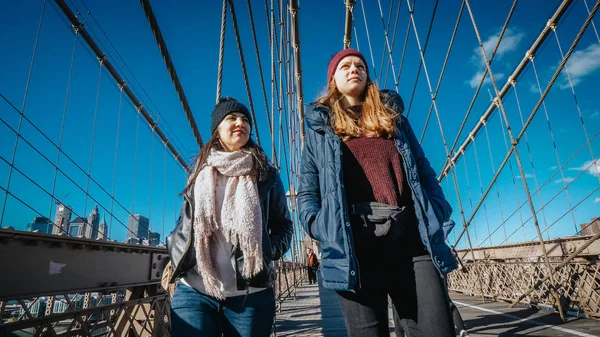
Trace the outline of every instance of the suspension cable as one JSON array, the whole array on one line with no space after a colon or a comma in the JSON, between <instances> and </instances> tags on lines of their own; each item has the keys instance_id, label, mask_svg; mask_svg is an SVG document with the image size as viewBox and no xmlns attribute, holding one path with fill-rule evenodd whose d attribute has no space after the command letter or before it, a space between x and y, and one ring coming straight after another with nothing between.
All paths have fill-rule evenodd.
<instances>
[{"instance_id":1,"label":"suspension cable","mask_svg":"<svg viewBox=\"0 0 600 337\"><path fill-rule=\"evenodd\" d=\"M390 8L387 17L387 25L385 22L383 17L383 13L381 11L381 5L380 0L378 0L380 8L380 11L382 19L384 30L389 31L391 23L391 17L395 0L392 0L390 4ZM382 55L380 64L382 65L379 72L378 78L383 78L383 74L382 73L383 69L383 65L386 60L386 58L387 54L385 53L386 49L386 43L384 40L382 50ZM401 3L401 1L398 2Z\"/></svg>"},{"instance_id":2,"label":"suspension cable","mask_svg":"<svg viewBox=\"0 0 600 337\"><path fill-rule=\"evenodd\" d=\"M352 39L351 28L353 24L353 11L356 0L347 0L345 1L346 11L345 27L344 42L344 49L346 49L350 47L351 41ZM297 1L295 5L297 11Z\"/></svg>"},{"instance_id":3,"label":"suspension cable","mask_svg":"<svg viewBox=\"0 0 600 337\"><path fill-rule=\"evenodd\" d=\"M421 71L425 61L424 56L427 50L428 45L434 20L436 16L439 0L436 0L434 6L427 33L424 46L421 51L420 41L418 44L419 50L422 55L420 60L411 96L408 106L406 116L409 117L414 99ZM415 22L414 24L414 19L410 19L413 23L413 28L415 31L415 36L418 36ZM414 10L410 10L410 17L413 18ZM433 93L430 86L430 91L433 96ZM410 6L409 0L407 0L408 5Z\"/></svg>"},{"instance_id":4,"label":"suspension cable","mask_svg":"<svg viewBox=\"0 0 600 337\"><path fill-rule=\"evenodd\" d=\"M454 28L449 44L448 48L438 80L434 94L435 97L437 98L439 91L448 62L450 54L452 50L458 29L462 16L464 9L464 0L463 0L460 8ZM419 143L422 144L424 138L427 130L433 109L433 101L430 105L429 111L426 119Z\"/></svg>"},{"instance_id":5,"label":"suspension cable","mask_svg":"<svg viewBox=\"0 0 600 337\"><path fill-rule=\"evenodd\" d=\"M135 214L135 195L136 191L137 175L137 162L139 150L139 126L140 122L139 109L138 112L136 120L136 128L135 139L136 137L135 145L135 149L133 167L133 176L132 199L132 205L131 210L132 208L132 214Z\"/></svg>"},{"instance_id":6,"label":"suspension cable","mask_svg":"<svg viewBox=\"0 0 600 337\"><path fill-rule=\"evenodd\" d=\"M55 194L56 183L58 170L61 154L64 132L66 121L66 117L68 109L69 97L73 72L75 58L77 46L77 42L79 35L80 27L74 27L75 35L73 44L73 48L67 84L64 107L61 122L61 126L58 147L57 157L55 163L55 167L52 187L51 192L51 197L54 198ZM52 211L53 207L53 202L51 199L49 213L49 218L51 218Z\"/></svg>"},{"instance_id":7,"label":"suspension cable","mask_svg":"<svg viewBox=\"0 0 600 337\"><path fill-rule=\"evenodd\" d=\"M483 185L480 166L479 161L477 147L475 142L473 142L473 149L475 157L475 161L477 170L478 178L480 189L480 193L483 194ZM488 237L490 240L490 246L492 246L491 236L490 231L490 227L489 220L486 203L483 204L484 210L484 215L485 213L487 227ZM479 242L479 246L484 243L487 239L487 238ZM473 211L473 207L471 204L471 211Z\"/></svg>"},{"instance_id":8,"label":"suspension cable","mask_svg":"<svg viewBox=\"0 0 600 337\"><path fill-rule=\"evenodd\" d=\"M532 196L538 195L542 192L540 191L551 182L559 171L557 169L552 175L548 177L546 181L539 186L534 192ZM568 160L563 163L562 169L568 165L586 148L587 144L585 144L577 150ZM545 203L540 206L539 210L543 212L546 206L559 195L562 193L563 189L561 189L549 201ZM517 213L518 209L510 215L501 223L499 225L496 230L501 227ZM600 129L595 135L591 137L590 142L600 135ZM524 207L528 203L525 201L518 207L520 208ZM525 224L532 218L530 217L529 219L525 220ZM501 245L508 240L506 240L499 244ZM577 178L582 175L578 175L573 182L577 179ZM585 173L585 170L581 171ZM544 232L547 230L545 228Z\"/></svg>"},{"instance_id":9,"label":"suspension cable","mask_svg":"<svg viewBox=\"0 0 600 337\"><path fill-rule=\"evenodd\" d=\"M356 24L354 18L354 10L352 13L353 23L352 21L354 33L354 38L356 45L356 49L359 50L360 50L359 42L358 37L357 29L356 28Z\"/></svg>"},{"instance_id":10,"label":"suspension cable","mask_svg":"<svg viewBox=\"0 0 600 337\"><path fill-rule=\"evenodd\" d=\"M227 6L227 0L223 0L222 9L221 25L220 42L219 55L218 66L217 81L216 98L215 105L221 97L222 85L222 79L224 58L224 54L225 36L226 28Z\"/></svg>"},{"instance_id":11,"label":"suspension cable","mask_svg":"<svg viewBox=\"0 0 600 337\"><path fill-rule=\"evenodd\" d=\"M248 75L244 58L240 35L236 16L234 7L233 0L228 0L229 4L229 7L232 17L238 50L240 58L240 63L242 68L246 90L248 95L249 105L253 121L255 132L256 130L256 139L259 146L261 146L258 125L254 108L250 87Z\"/></svg>"},{"instance_id":12,"label":"suspension cable","mask_svg":"<svg viewBox=\"0 0 600 337\"><path fill-rule=\"evenodd\" d=\"M80 21L74 14L69 7L65 4L64 0L55 0L57 4L67 18L76 29L76 35L80 35L82 39L86 42L89 47L97 57L101 58L105 55L87 31L82 25ZM150 126L155 125L156 122L143 105L128 86L124 86L124 91L133 105L137 108ZM155 132L167 146L176 159L186 171L190 171L188 165L160 128L156 127ZM108 59L105 59L104 64L105 69L110 73L118 85L124 84L125 82Z\"/></svg>"},{"instance_id":13,"label":"suspension cable","mask_svg":"<svg viewBox=\"0 0 600 337\"><path fill-rule=\"evenodd\" d=\"M94 114L93 119L93 123L91 137L91 144L90 149L88 169L87 174L86 195L84 205L84 214L87 214L87 206L89 191L90 180L89 177L91 173L93 158L93 152L94 148L97 119L98 110L100 94L101 82L103 67L103 59L99 59L99 68L97 84L96 96Z\"/></svg>"},{"instance_id":14,"label":"suspension cable","mask_svg":"<svg viewBox=\"0 0 600 337\"><path fill-rule=\"evenodd\" d=\"M410 5L410 0L407 0L407 3L410 15L410 21L413 27L418 48L423 68L434 108L443 144L448 159L450 156L446 139L436 102L436 98L433 93L433 89L431 83L427 66L424 56L424 51L421 47L421 44L414 16L414 11ZM458 184L458 180L456 176L456 170L452 170L452 178L463 225L466 231L466 235L468 243L473 259L475 261L475 256L472 243L466 223L466 220L462 203ZM483 286L481 280L481 275L478 274L479 283L481 288ZM480 289L483 295L483 288Z\"/></svg>"},{"instance_id":15,"label":"suspension cable","mask_svg":"<svg viewBox=\"0 0 600 337\"><path fill-rule=\"evenodd\" d=\"M536 187L536 191L538 191L540 187L539 186L537 175L535 167L533 160L533 157L527 133L524 133L526 147L528 154L535 185ZM516 85L516 82L512 82L513 90L515 97L516 103L522 127L524 126L524 122L523 115ZM542 218L546 229L547 227L547 221L544 209L542 211ZM540 205L544 204L542 198L541 193L537 195ZM549 240L549 236L546 238Z\"/></svg>"},{"instance_id":16,"label":"suspension cable","mask_svg":"<svg viewBox=\"0 0 600 337\"><path fill-rule=\"evenodd\" d=\"M411 24L410 20L407 20L407 27L405 37L402 54L401 57L400 65L399 66L398 77L396 81L398 83L400 83L405 57L407 49L408 41L412 25ZM414 11L416 6L416 0L413 0L413 3L411 8L410 6L409 9L409 14L411 9Z\"/></svg>"},{"instance_id":17,"label":"suspension cable","mask_svg":"<svg viewBox=\"0 0 600 337\"><path fill-rule=\"evenodd\" d=\"M511 161L509 161L509 167L511 179L513 184L513 188L515 195L515 202L520 203L516 185L514 168ZM506 153L509 149L506 134L506 129L503 122L503 118L498 118L500 127L500 131L502 132ZM519 209L520 222L523 223L523 215L521 209ZM525 230L525 227L523 226L524 241L527 241ZM523 181L527 179L526 173L522 178ZM491 98L492 97L491 92L489 92ZM506 228L505 230L505 236L506 234Z\"/></svg>"},{"instance_id":18,"label":"suspension cable","mask_svg":"<svg viewBox=\"0 0 600 337\"><path fill-rule=\"evenodd\" d=\"M365 12L363 0L360 0L363 16L365 27L368 42L371 59L373 68L372 74L376 74L376 65L375 65L370 36Z\"/></svg>"},{"instance_id":19,"label":"suspension cable","mask_svg":"<svg viewBox=\"0 0 600 337\"><path fill-rule=\"evenodd\" d=\"M204 144L199 131L193 114L190 107L171 58L157 21L150 4L148 0L140 0L143 9L157 43L159 50L164 61L181 103L199 148L202 148Z\"/></svg>"},{"instance_id":20,"label":"suspension cable","mask_svg":"<svg viewBox=\"0 0 600 337\"><path fill-rule=\"evenodd\" d=\"M521 175L525 176L518 150L516 148L517 141L513 136L508 120L496 82L487 59L485 50L468 0L465 0L470 17L481 48L484 59L490 75L490 77L496 96L495 100L505 121L507 131L514 149L515 156ZM546 249L540 229L533 203L532 203L530 191L526 180L524 178L523 183L524 187L532 213L534 222L543 253L546 266L548 269L550 280L553 287L557 284L554 277L552 268L549 261ZM582 28L584 30L589 24L594 14L600 5L600 2L597 2ZM577 36L567 54L570 56L576 44L580 39L584 31L580 31ZM562 319L564 320L564 314L562 305L559 303L558 308ZM561 69L566 65L566 57L561 63L559 67ZM554 289L553 293L556 300L559 301L558 295ZM544 100L544 95L547 95L549 87L542 95L541 100ZM551 80L555 81L557 76ZM539 101L537 107L540 103Z\"/></svg>"},{"instance_id":21,"label":"suspension cable","mask_svg":"<svg viewBox=\"0 0 600 337\"><path fill-rule=\"evenodd\" d=\"M393 31L391 49L393 53L394 50L397 33L397 28L399 20L399 15L401 11L401 10L402 0L398 1L398 7L396 13ZM390 66L391 61L388 58L387 62L385 74L384 87L386 87L389 74ZM396 86L399 82L395 82L394 83ZM395 78L394 77L394 81L397 79Z\"/></svg>"},{"instance_id":22,"label":"suspension cable","mask_svg":"<svg viewBox=\"0 0 600 337\"><path fill-rule=\"evenodd\" d=\"M37 54L37 48L38 44L44 17L46 5L46 0L44 0L42 6L39 22L33 49L25 90L21 111L24 113L25 111L31 79L35 62L35 58ZM12 177L13 166L15 162L19 140L19 136L21 132L23 118L20 114L15 140L15 145L14 145L9 166L8 178L6 188L7 193L10 189ZM0 214L0 228L3 222L8 195L6 195L3 201L2 208Z\"/></svg>"},{"instance_id":23,"label":"suspension cable","mask_svg":"<svg viewBox=\"0 0 600 337\"><path fill-rule=\"evenodd\" d=\"M516 81L526 67L529 62L529 58L526 54L510 76L508 78L506 83L499 92L499 98L502 99L507 94L511 87L511 81L515 80ZM474 138L469 136L465 140L456 152L450 161L447 161L439 175L438 179L443 179L446 175L449 169L458 159ZM529 49L527 53L535 54L542 45L549 34L551 29L548 24L542 31ZM474 128L469 134L474 136L479 132L485 121L489 119L491 115L496 109L496 105L492 103L483 114ZM567 10L572 1L573 0L563 0L559 7L549 20L549 24L554 22L558 22L562 16ZM455 145L450 148L454 149ZM457 143L456 138L454 143ZM488 58L489 63L491 59Z\"/></svg>"},{"instance_id":24,"label":"suspension cable","mask_svg":"<svg viewBox=\"0 0 600 337\"><path fill-rule=\"evenodd\" d=\"M581 28L564 58L557 68L543 93L525 122L521 131L512 144L508 154L507 153L490 183L486 189L474 211L474 213L478 211L482 201L487 195L498 178L500 173L525 132L539 109L543 100L544 100L556 81L569 58L578 44L591 19L597 10L600 3L597 3L590 15ZM470 143L471 139L475 137L473 131L463 145ZM486 120L484 115L478 124L484 125ZM512 75L509 80L516 80L517 76ZM554 18L558 16L561 9L558 10L553 17ZM460 149L465 148L462 145L456 155L460 155ZM564 8L567 4L563 3L560 8ZM459 238L463 235L462 231L458 238ZM467 222L470 223L473 217ZM542 38L541 34L538 40ZM524 59L529 60L527 56ZM457 157L455 156L451 162Z\"/></svg>"},{"instance_id":25,"label":"suspension cable","mask_svg":"<svg viewBox=\"0 0 600 337\"><path fill-rule=\"evenodd\" d=\"M293 47L296 90L297 90L297 110L299 121L299 130L301 147L304 147L304 102L302 78L301 58L300 51L300 45L298 17L298 0L291 0L290 10L291 18L291 31ZM348 0L351 1L355 0Z\"/></svg>"},{"instance_id":26,"label":"suspension cable","mask_svg":"<svg viewBox=\"0 0 600 337\"><path fill-rule=\"evenodd\" d=\"M379 9L385 38L385 45L387 46L387 50L389 55L389 59L391 64L392 71L394 78L396 78L396 74L395 69L393 62L392 50L390 46L388 35L388 30L386 27L380 0L378 0ZM399 83L395 82L395 90L398 91L398 84ZM382 61L382 66L380 70L380 73L383 68L383 63ZM390 15L391 13L391 6L390 8ZM380 79L381 81L381 77L379 77ZM437 5L437 0L436 3Z\"/></svg>"},{"instance_id":27,"label":"suspension cable","mask_svg":"<svg viewBox=\"0 0 600 337\"><path fill-rule=\"evenodd\" d=\"M596 28L594 21L592 19L591 24L592 26L597 39L600 44L600 37ZM584 0L584 4L586 8L588 15L590 14L590 10L588 5L587 0Z\"/></svg>"},{"instance_id":28,"label":"suspension cable","mask_svg":"<svg viewBox=\"0 0 600 337\"><path fill-rule=\"evenodd\" d=\"M545 101L542 101L542 105L551 141L558 166L562 167L560 158L555 138L547 108ZM532 67L535 77L539 93L542 94L541 86L538 74L536 65L532 55L531 56L531 63ZM562 183L565 188L565 193L567 201L569 208L571 208L571 200L568 189L566 189L566 182L564 172L561 168L560 172L561 178ZM573 213L571 213L574 228L576 233L578 232L577 227L577 223L575 217Z\"/></svg>"},{"instance_id":29,"label":"suspension cable","mask_svg":"<svg viewBox=\"0 0 600 337\"><path fill-rule=\"evenodd\" d=\"M575 90L573 81L572 81L569 69L567 63L565 66L565 72L567 76L568 81L578 113L579 117L581 123L585 138L589 145L589 149L592 160L596 160L591 144L589 142L589 138L588 133L582 113L577 97ZM556 31L555 25L552 30L554 34L561 57L564 58L564 54L562 48L558 35ZM600 183L600 172L598 166L595 166L596 174ZM595 33L595 26L592 19L591 23L592 23ZM589 14L589 8L588 11Z\"/></svg>"},{"instance_id":30,"label":"suspension cable","mask_svg":"<svg viewBox=\"0 0 600 337\"><path fill-rule=\"evenodd\" d=\"M123 85L119 85L119 105L117 115L117 122L115 148L115 153L113 165L113 175L111 191L111 216L108 231L109 235L108 236L109 240L112 236L112 223L113 217L112 215L114 210L115 192L117 172L117 164L119 149L120 132L121 122L121 116L123 93Z\"/></svg>"},{"instance_id":31,"label":"suspension cable","mask_svg":"<svg viewBox=\"0 0 600 337\"><path fill-rule=\"evenodd\" d=\"M265 111L268 125L270 133L272 149L272 155L273 161L276 161L277 155L275 149L274 126L270 116L267 94L265 84L262 67L258 45L257 37L254 23L251 4L250 0L247 0L247 4L249 15L250 24L255 48L259 74L262 91L265 104Z\"/></svg>"},{"instance_id":32,"label":"suspension cable","mask_svg":"<svg viewBox=\"0 0 600 337\"><path fill-rule=\"evenodd\" d=\"M27 122L50 144L66 159L87 177L87 172L76 162L46 134L11 103L5 96L0 93L0 97L16 112L22 115L23 119ZM81 186L72 178L21 134L19 136L23 142L33 149L40 157L47 161L51 166L65 177L71 183L85 194L85 189ZM90 180L99 187L101 191L107 195L111 194L90 175ZM118 201L113 198L112 200L128 214L132 216L132 213ZM107 212L108 212L108 208L103 205L96 199L89 195L90 199ZM9 129L16 134L16 130L0 117L0 121ZM40 189L49 195L53 199L63 204L56 196L52 196L50 192L40 187ZM14 169L28 179L32 179L14 167ZM127 225L117 219L126 229ZM72 212L75 216L79 216L73 209ZM18 201L22 201L15 197ZM111 212L110 216L114 216Z\"/></svg>"}]
</instances>

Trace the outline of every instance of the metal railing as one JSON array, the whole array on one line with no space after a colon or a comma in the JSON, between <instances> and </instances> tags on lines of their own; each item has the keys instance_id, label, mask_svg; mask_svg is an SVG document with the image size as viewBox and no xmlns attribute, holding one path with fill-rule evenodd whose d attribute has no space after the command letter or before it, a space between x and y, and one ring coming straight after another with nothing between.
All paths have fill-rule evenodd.
<instances>
[{"instance_id":1,"label":"metal railing","mask_svg":"<svg viewBox=\"0 0 600 337\"><path fill-rule=\"evenodd\" d=\"M477 249L472 252L466 250L458 251L465 267L449 274L448 282L450 291L481 296L483 300L504 301L514 304L521 302L526 305L557 311L560 305L566 314L600 319L600 265L598 258L600 251L600 242L589 237L575 237L544 241L550 264L554 272L555 286L547 279L545 265L538 262L543 256L541 244L535 242ZM558 293L558 302L552 292ZM472 281L480 278L481 284Z\"/></svg>"},{"instance_id":2,"label":"metal railing","mask_svg":"<svg viewBox=\"0 0 600 337\"><path fill-rule=\"evenodd\" d=\"M36 336L169 336L171 323L169 294L161 288L160 283L162 272L168 260L166 249L68 237L10 230L0 230L0 254L3 258L0 267L3 272L0 289L0 337L13 334ZM278 309L285 300L295 297L295 290L306 278L306 269L300 264L284 261L277 264L277 272L274 286Z\"/></svg>"}]
</instances>

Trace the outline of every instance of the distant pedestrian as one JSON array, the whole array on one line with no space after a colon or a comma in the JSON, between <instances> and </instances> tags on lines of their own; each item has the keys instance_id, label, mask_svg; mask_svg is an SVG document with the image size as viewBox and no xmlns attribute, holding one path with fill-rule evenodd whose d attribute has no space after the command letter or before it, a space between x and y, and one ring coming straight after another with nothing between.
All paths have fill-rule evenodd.
<instances>
[{"instance_id":1,"label":"distant pedestrian","mask_svg":"<svg viewBox=\"0 0 600 337\"><path fill-rule=\"evenodd\" d=\"M311 248L307 248L307 270L309 282L309 284L314 284L318 281L317 280L316 274L319 266L319 262L317 257L316 255Z\"/></svg>"},{"instance_id":2,"label":"distant pedestrian","mask_svg":"<svg viewBox=\"0 0 600 337\"><path fill-rule=\"evenodd\" d=\"M245 106L233 98L222 98L215 107L212 115L211 138L201 150L183 193L183 205L177 226L167 239L167 247L172 261L173 275L170 282L179 279L171 303L173 337L194 336L219 337L223 336L264 337L271 335L275 312L275 298L273 288L274 271L272 261L280 259L288 250L292 237L292 223L289 216L285 192L279 173L269 162L264 151L251 140L251 115Z\"/></svg>"},{"instance_id":3,"label":"distant pedestrian","mask_svg":"<svg viewBox=\"0 0 600 337\"><path fill-rule=\"evenodd\" d=\"M444 280L446 274L456 268L456 260L444 240L455 224L450 218L452 210L443 193L436 176L406 117L402 116L404 105L400 95L394 91L378 89L371 79L365 57L357 50L347 49L337 53L330 61L327 73L327 92L312 105L306 111L307 128L302 158L298 191L299 215L306 232L320 243L322 268L320 274L323 287L336 290L349 336L370 337L389 336L388 315L388 294L399 315L418 336L435 337L449 337L454 335Z\"/></svg>"}]
</instances>

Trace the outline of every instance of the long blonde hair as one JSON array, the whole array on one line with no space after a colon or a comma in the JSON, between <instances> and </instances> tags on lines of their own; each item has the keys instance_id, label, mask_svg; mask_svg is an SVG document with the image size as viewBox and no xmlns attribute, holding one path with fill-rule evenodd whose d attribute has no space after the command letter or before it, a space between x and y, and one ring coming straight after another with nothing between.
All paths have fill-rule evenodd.
<instances>
[{"instance_id":1,"label":"long blonde hair","mask_svg":"<svg viewBox=\"0 0 600 337\"><path fill-rule=\"evenodd\" d=\"M349 107L347 102L342 93L338 90L333 77L329 84L326 93L316 101L329 107L333 114L333 121L332 126L334 133L344 141L353 138L364 136L373 138L380 137L386 139L392 138L396 132L396 121L399 116L396 112L387 107L381 100L379 90L375 84L369 79L367 79L366 87L361 97L362 105L362 112L355 112Z\"/></svg>"}]
</instances>

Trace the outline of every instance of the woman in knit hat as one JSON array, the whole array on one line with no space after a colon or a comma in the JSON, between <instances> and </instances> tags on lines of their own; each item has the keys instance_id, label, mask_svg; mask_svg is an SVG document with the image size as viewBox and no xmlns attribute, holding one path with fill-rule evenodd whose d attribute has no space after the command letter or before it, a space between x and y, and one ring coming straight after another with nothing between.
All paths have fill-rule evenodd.
<instances>
[{"instance_id":1,"label":"woman in knit hat","mask_svg":"<svg viewBox=\"0 0 600 337\"><path fill-rule=\"evenodd\" d=\"M292 223L289 216L284 188L278 172L269 162L264 151L251 140L251 116L246 107L235 99L226 97L221 99L214 108L211 126L211 138L201 150L183 193L184 201L179 221L175 229L166 240L174 271L171 281L179 280L171 303L172 315L172 337L185 336L270 336L275 314L275 300L272 282L274 278L272 262L282 257L288 250L292 236Z\"/></svg>"},{"instance_id":2,"label":"woman in knit hat","mask_svg":"<svg viewBox=\"0 0 600 337\"><path fill-rule=\"evenodd\" d=\"M445 198L434 171L430 165L406 117L402 116L404 105L400 96L395 91L381 90L372 82L364 56L358 50L346 49L336 54L329 62L326 93L307 109L306 118L308 125L302 157L298 195L300 219L307 233L321 244L321 278L324 286L337 292L341 310L344 316L349 336L389 336L388 317L388 295L397 314L396 327L408 336L447 337L453 336L453 328L444 281L445 275L456 268L456 260L444 239L455 224L450 218L452 210Z\"/></svg>"}]
</instances>

